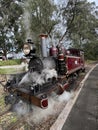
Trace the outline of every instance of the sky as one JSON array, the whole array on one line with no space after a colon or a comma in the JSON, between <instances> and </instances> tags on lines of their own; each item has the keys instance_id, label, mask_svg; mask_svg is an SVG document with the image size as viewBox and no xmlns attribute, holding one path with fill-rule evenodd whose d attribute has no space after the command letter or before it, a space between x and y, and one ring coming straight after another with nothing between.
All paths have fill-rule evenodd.
<instances>
[{"instance_id":1,"label":"sky","mask_svg":"<svg viewBox=\"0 0 98 130\"><path fill-rule=\"evenodd\" d=\"M88 0L88 2L95 2L95 3L98 7L98 0ZM53 0L57 3L59 0ZM67 1L69 0L65 0Z\"/></svg>"},{"instance_id":2,"label":"sky","mask_svg":"<svg viewBox=\"0 0 98 130\"><path fill-rule=\"evenodd\" d=\"M98 0L87 0L90 2L95 2L95 3L98 7Z\"/></svg>"}]
</instances>

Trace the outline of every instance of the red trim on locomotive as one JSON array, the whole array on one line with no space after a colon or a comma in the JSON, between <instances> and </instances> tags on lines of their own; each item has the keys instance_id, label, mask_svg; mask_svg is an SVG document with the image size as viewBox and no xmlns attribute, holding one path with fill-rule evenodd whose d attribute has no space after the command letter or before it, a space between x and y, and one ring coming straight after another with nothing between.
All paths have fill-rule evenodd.
<instances>
[{"instance_id":1,"label":"red trim on locomotive","mask_svg":"<svg viewBox=\"0 0 98 130\"><path fill-rule=\"evenodd\" d=\"M66 62L67 70L67 74L70 74L75 72L79 70L83 70L85 68L84 65L84 52L79 49L71 49L67 50L71 52L70 53L69 55L66 55Z\"/></svg>"},{"instance_id":2,"label":"red trim on locomotive","mask_svg":"<svg viewBox=\"0 0 98 130\"><path fill-rule=\"evenodd\" d=\"M41 106L40 104L41 108L43 108L44 109L48 107L48 98L43 99L41 101Z\"/></svg>"}]
</instances>

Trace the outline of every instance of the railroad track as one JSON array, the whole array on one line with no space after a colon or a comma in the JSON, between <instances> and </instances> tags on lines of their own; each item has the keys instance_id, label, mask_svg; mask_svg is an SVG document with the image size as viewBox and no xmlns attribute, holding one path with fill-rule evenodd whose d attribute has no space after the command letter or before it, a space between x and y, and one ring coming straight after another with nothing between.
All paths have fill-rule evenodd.
<instances>
[{"instance_id":1,"label":"railroad track","mask_svg":"<svg viewBox=\"0 0 98 130\"><path fill-rule=\"evenodd\" d=\"M12 107L8 107L6 110L1 113L0 112L0 117L10 112L11 108Z\"/></svg>"},{"instance_id":2,"label":"railroad track","mask_svg":"<svg viewBox=\"0 0 98 130\"><path fill-rule=\"evenodd\" d=\"M11 110L11 105L6 105L4 100L5 94L6 93L1 93L0 100L0 117L7 113Z\"/></svg>"},{"instance_id":3,"label":"railroad track","mask_svg":"<svg viewBox=\"0 0 98 130\"><path fill-rule=\"evenodd\" d=\"M24 118L24 116L17 119L18 120L14 123L11 123L7 128L6 130L26 130L24 129L28 130L32 130L30 125L26 122L26 118L30 115L28 113Z\"/></svg>"},{"instance_id":4,"label":"railroad track","mask_svg":"<svg viewBox=\"0 0 98 130\"><path fill-rule=\"evenodd\" d=\"M11 125L7 127L7 130L15 130L21 128L19 127L23 127L24 120L23 116L22 118L20 118L13 124L14 123L10 124Z\"/></svg>"},{"instance_id":5,"label":"railroad track","mask_svg":"<svg viewBox=\"0 0 98 130\"><path fill-rule=\"evenodd\" d=\"M2 129L3 130L8 130L6 129L8 125L12 122L15 122L17 120L17 116L16 118L15 114L11 113L11 107L12 106L8 105L6 107L4 99L5 95L5 93L1 90L3 90L1 86L0 89L0 96L1 94L0 99L0 130Z\"/></svg>"},{"instance_id":6,"label":"railroad track","mask_svg":"<svg viewBox=\"0 0 98 130\"><path fill-rule=\"evenodd\" d=\"M4 99L3 95L0 99L0 111L1 109L0 114L0 130L18 130L23 129L21 130L27 129L25 130L30 130L29 127L30 127L27 123L26 121L25 123L25 117L19 117L15 114L17 113L11 112L11 108L9 105L8 107L6 106L5 105L3 101L4 100L3 97Z\"/></svg>"},{"instance_id":7,"label":"railroad track","mask_svg":"<svg viewBox=\"0 0 98 130\"><path fill-rule=\"evenodd\" d=\"M25 123L26 125L24 118L24 117L19 118L12 113L10 112L6 113L5 112L5 116L4 114L0 119L0 123L1 129L0 130L2 129L3 130L18 130L16 129L20 130L21 126L23 129L24 125Z\"/></svg>"}]
</instances>

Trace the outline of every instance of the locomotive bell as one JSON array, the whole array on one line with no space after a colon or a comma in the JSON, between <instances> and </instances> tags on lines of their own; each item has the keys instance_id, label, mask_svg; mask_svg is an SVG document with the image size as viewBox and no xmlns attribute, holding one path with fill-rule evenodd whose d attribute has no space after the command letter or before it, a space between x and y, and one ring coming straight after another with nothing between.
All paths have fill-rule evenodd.
<instances>
[{"instance_id":1,"label":"locomotive bell","mask_svg":"<svg viewBox=\"0 0 98 130\"><path fill-rule=\"evenodd\" d=\"M34 44L31 40L32 39L28 39L26 43L25 43L23 47L23 51L26 56L28 55L32 55L33 54L34 55L36 51L36 48Z\"/></svg>"},{"instance_id":2,"label":"locomotive bell","mask_svg":"<svg viewBox=\"0 0 98 130\"><path fill-rule=\"evenodd\" d=\"M57 47L56 47L52 45L52 46L49 51L49 55L55 57L57 57L58 53L58 51Z\"/></svg>"}]
</instances>

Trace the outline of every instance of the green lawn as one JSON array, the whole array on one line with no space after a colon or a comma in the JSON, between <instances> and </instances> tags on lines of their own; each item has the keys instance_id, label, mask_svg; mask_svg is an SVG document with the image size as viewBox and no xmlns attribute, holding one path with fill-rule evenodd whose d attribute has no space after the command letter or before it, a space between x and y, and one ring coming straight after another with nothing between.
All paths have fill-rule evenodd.
<instances>
[{"instance_id":1,"label":"green lawn","mask_svg":"<svg viewBox=\"0 0 98 130\"><path fill-rule=\"evenodd\" d=\"M0 66L13 65L17 65L21 64L21 59L11 59L13 60L8 60L0 61Z\"/></svg>"},{"instance_id":2,"label":"green lawn","mask_svg":"<svg viewBox=\"0 0 98 130\"><path fill-rule=\"evenodd\" d=\"M0 74L13 74L25 71L25 67L20 67L22 68L0 68ZM20 65L22 60L20 59L14 59L10 60L0 61L0 66L9 66L16 65Z\"/></svg>"}]
</instances>

